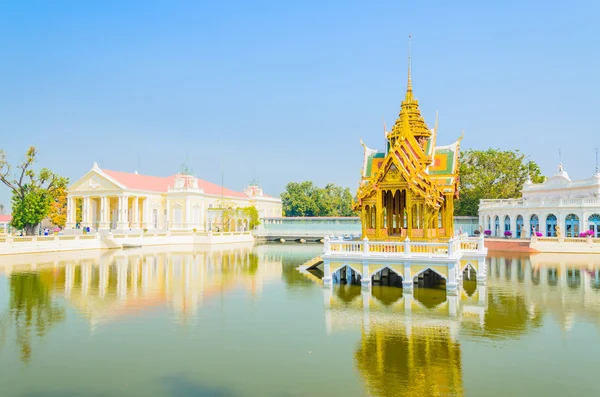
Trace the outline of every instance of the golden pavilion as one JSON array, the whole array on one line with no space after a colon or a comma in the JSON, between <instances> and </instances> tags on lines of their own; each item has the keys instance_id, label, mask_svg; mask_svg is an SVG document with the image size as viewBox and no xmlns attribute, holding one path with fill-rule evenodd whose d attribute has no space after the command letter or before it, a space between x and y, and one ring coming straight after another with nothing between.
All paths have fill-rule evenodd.
<instances>
[{"instance_id":1,"label":"golden pavilion","mask_svg":"<svg viewBox=\"0 0 600 397\"><path fill-rule=\"evenodd\" d=\"M436 146L438 127L437 115L434 129L429 129L420 111L418 100L413 97L410 62L409 58L407 91L397 118L391 132L384 131L387 142L384 152L368 148L361 140L364 150L364 156L360 184L354 209L360 211L362 223L362 235L372 240L403 240L407 237L412 240L445 240L454 235L453 224L454 200L458 197L458 170L459 144L462 137L452 144L445 146Z\"/></svg>"}]
</instances>

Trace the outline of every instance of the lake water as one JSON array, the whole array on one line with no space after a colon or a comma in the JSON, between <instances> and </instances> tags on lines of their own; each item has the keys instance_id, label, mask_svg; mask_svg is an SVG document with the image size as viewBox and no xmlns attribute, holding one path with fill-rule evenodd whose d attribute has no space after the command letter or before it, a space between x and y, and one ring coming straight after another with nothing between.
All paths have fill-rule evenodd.
<instances>
[{"instance_id":1,"label":"lake water","mask_svg":"<svg viewBox=\"0 0 600 397\"><path fill-rule=\"evenodd\" d=\"M205 396L210 397L279 396L600 396L600 383L597 379L597 359L600 355L600 295L599 258L581 255L490 256L487 284L466 281L460 296L448 297L443 289L416 289L412 295L391 287L374 287L369 291L351 285L323 288L317 275L301 275L295 268L321 252L321 245L282 244L278 245L219 247L191 252L160 248L101 253L68 253L0 258L0 393L1 397L142 396Z\"/></svg>"}]
</instances>

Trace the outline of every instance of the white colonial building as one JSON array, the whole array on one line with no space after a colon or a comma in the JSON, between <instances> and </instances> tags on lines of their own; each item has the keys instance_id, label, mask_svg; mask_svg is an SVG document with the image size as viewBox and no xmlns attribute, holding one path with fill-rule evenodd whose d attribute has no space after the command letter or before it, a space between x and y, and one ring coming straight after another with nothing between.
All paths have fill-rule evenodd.
<instances>
[{"instance_id":1,"label":"white colonial building","mask_svg":"<svg viewBox=\"0 0 600 397\"><path fill-rule=\"evenodd\" d=\"M281 199L266 195L259 186L249 185L244 192L237 192L197 178L191 175L178 174L167 177L158 177L100 169L95 162L93 168L68 189L66 229L85 228L96 230L138 230L147 229L212 231L217 218L215 214L220 208L235 207L240 208L252 206L256 207L260 217L282 217L282 206ZM235 212L227 216L232 225L226 229L239 231L247 229L247 219Z\"/></svg>"},{"instance_id":2,"label":"white colonial building","mask_svg":"<svg viewBox=\"0 0 600 397\"><path fill-rule=\"evenodd\" d=\"M595 174L589 179L577 180L571 180L560 163L557 174L538 184L527 181L522 189L522 198L501 200L481 200L479 207L479 221L484 230L490 230L493 236L504 236L504 231L511 230L512 237L523 238L530 237L534 230L541 233L545 237L556 237L558 232L564 237L577 237L580 233L591 229L594 233L593 237L600 237L600 173L597 169Z\"/></svg>"}]
</instances>

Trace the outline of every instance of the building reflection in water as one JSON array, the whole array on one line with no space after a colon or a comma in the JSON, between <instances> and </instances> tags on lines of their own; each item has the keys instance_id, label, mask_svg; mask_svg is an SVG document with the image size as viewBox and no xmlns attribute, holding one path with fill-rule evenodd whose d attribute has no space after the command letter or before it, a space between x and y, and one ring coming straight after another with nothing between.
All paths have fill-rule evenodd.
<instances>
[{"instance_id":1,"label":"building reflection in water","mask_svg":"<svg viewBox=\"0 0 600 397\"><path fill-rule=\"evenodd\" d=\"M135 249L105 252L102 256L95 253L80 253L12 258L15 263L8 263L3 270L11 280L32 274L40 279L45 291L51 291L54 296L62 296L83 315L87 318L93 330L96 326L142 310L166 305L172 308L178 322L192 322L204 300L235 289L246 290L252 297L257 297L265 284L282 279L281 256L265 254L265 247L243 244L234 246L216 246L189 252L165 251L163 247L159 249Z\"/></svg>"},{"instance_id":2,"label":"building reflection in water","mask_svg":"<svg viewBox=\"0 0 600 397\"><path fill-rule=\"evenodd\" d=\"M479 339L519 338L543 324L545 318L557 321L567 332L575 320L592 322L600 326L600 259L593 256L541 255L510 258L492 257L487 259L489 272L487 283L481 284L465 280L463 288L457 296L447 296L444 290L414 288L413 294L403 293L402 289L389 287L374 287L367 289L351 285L334 285L323 288L327 332L331 334L351 328L360 329L361 339L354 353L356 365L364 381L368 394L376 396L413 396L436 395L463 396L461 349L460 338ZM315 274L305 274L309 279L317 280Z\"/></svg>"}]
</instances>

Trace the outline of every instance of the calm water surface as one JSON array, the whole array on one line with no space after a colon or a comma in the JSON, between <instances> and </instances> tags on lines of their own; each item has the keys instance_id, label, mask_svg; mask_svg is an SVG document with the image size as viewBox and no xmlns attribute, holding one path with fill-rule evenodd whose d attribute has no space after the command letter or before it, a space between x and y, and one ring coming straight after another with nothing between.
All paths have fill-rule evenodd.
<instances>
[{"instance_id":1,"label":"calm water surface","mask_svg":"<svg viewBox=\"0 0 600 397\"><path fill-rule=\"evenodd\" d=\"M160 249L129 250L104 254L82 253L0 257L0 396L208 396L213 397L272 396L600 396L597 360L600 355L600 293L599 260L592 256L488 257L489 277L485 286L467 280L459 297L448 297L442 289L416 289L412 295L391 287L374 287L369 292L353 286L322 287L318 275L300 274L295 268L321 251L321 245L276 245L221 247L191 252Z\"/></svg>"}]
</instances>

